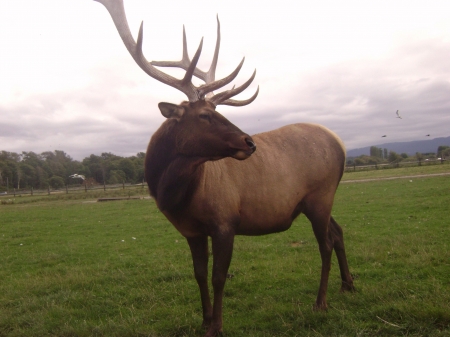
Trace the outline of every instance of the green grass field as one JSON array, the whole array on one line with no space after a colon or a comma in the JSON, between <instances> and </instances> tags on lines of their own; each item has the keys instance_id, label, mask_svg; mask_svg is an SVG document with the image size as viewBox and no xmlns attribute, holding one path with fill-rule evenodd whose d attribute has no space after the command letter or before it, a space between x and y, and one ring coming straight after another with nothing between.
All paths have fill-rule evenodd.
<instances>
[{"instance_id":1,"label":"green grass field","mask_svg":"<svg viewBox=\"0 0 450 337\"><path fill-rule=\"evenodd\" d=\"M440 176L341 184L337 193L333 215L343 228L351 272L355 275L356 293L339 294L340 281L336 258L333 259L328 295L329 311L325 313L312 311L320 276L320 256L310 225L304 216L300 216L289 230L283 233L257 237L237 237L230 272L234 277L227 282L224 303L224 336L450 336L450 223L448 216L450 201L450 176ZM79 196L24 198L0 205L0 336L202 336L200 301L187 243L158 210L150 199L98 203L83 194ZM367 179L388 171L396 176L396 169L367 172L346 173L343 180Z\"/></svg>"}]
</instances>

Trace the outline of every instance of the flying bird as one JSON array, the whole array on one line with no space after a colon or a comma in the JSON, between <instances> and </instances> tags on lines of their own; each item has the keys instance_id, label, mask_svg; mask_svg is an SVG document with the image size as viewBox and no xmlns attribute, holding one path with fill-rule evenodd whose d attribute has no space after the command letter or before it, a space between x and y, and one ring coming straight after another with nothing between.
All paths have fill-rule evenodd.
<instances>
[{"instance_id":1,"label":"flying bird","mask_svg":"<svg viewBox=\"0 0 450 337\"><path fill-rule=\"evenodd\" d=\"M399 110L396 111L397 117L395 118L398 118L402 119L402 118L399 113Z\"/></svg>"},{"instance_id":2,"label":"flying bird","mask_svg":"<svg viewBox=\"0 0 450 337\"><path fill-rule=\"evenodd\" d=\"M385 137L387 137L387 135L383 135L382 138Z\"/></svg>"},{"instance_id":3,"label":"flying bird","mask_svg":"<svg viewBox=\"0 0 450 337\"><path fill-rule=\"evenodd\" d=\"M84 175L74 174L68 177L71 178L79 178L83 180L85 180L85 176Z\"/></svg>"},{"instance_id":4,"label":"flying bird","mask_svg":"<svg viewBox=\"0 0 450 337\"><path fill-rule=\"evenodd\" d=\"M425 135L428 137L431 135L429 134Z\"/></svg>"}]
</instances>

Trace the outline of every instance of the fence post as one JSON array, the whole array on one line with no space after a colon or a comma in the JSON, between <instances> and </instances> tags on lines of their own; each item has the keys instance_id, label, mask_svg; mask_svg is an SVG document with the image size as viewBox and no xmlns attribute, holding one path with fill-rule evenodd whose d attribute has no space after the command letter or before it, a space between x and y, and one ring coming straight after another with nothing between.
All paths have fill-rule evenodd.
<instances>
[{"instance_id":1,"label":"fence post","mask_svg":"<svg viewBox=\"0 0 450 337\"><path fill-rule=\"evenodd\" d=\"M105 180L103 184L104 185L103 188L104 186L104 191L106 191L106 189Z\"/></svg>"},{"instance_id":2,"label":"fence post","mask_svg":"<svg viewBox=\"0 0 450 337\"><path fill-rule=\"evenodd\" d=\"M16 195L16 190L17 189L13 188L14 194L14 198Z\"/></svg>"}]
</instances>

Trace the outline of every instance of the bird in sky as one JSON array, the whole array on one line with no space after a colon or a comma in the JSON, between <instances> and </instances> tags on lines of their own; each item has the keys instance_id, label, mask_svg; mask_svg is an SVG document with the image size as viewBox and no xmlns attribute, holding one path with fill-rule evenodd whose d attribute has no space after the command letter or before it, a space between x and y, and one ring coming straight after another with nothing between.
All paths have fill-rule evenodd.
<instances>
[{"instance_id":1,"label":"bird in sky","mask_svg":"<svg viewBox=\"0 0 450 337\"><path fill-rule=\"evenodd\" d=\"M402 119L402 118L399 113L399 110L397 110L396 113L397 117L395 118L399 118Z\"/></svg>"},{"instance_id":2,"label":"bird in sky","mask_svg":"<svg viewBox=\"0 0 450 337\"><path fill-rule=\"evenodd\" d=\"M429 134L425 135L428 137L431 135Z\"/></svg>"},{"instance_id":3,"label":"bird in sky","mask_svg":"<svg viewBox=\"0 0 450 337\"><path fill-rule=\"evenodd\" d=\"M387 137L387 135L383 135L382 138L385 137Z\"/></svg>"}]
</instances>

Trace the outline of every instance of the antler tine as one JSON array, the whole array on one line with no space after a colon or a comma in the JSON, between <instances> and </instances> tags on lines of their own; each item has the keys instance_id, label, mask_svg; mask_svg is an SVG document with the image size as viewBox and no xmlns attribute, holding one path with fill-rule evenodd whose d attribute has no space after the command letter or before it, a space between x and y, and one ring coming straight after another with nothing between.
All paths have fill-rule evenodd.
<instances>
[{"instance_id":1,"label":"antler tine","mask_svg":"<svg viewBox=\"0 0 450 337\"><path fill-rule=\"evenodd\" d=\"M234 71L229 75L221 80L213 81L211 83L207 83L199 87L198 90L203 97L206 93L207 100L211 100L209 99L213 97L213 91L222 87L226 85L232 81L238 74L245 60L245 56L240 63Z\"/></svg>"},{"instance_id":2,"label":"antler tine","mask_svg":"<svg viewBox=\"0 0 450 337\"><path fill-rule=\"evenodd\" d=\"M221 35L220 32L220 22L217 14L216 18L217 20L217 33L216 44L213 59L210 68L206 74L205 82L206 84L211 83L215 81L215 73L217 65L219 52L220 48ZM239 67L239 70L242 65L242 61ZM212 92L210 92L207 96L212 94ZM215 90L214 88L210 91Z\"/></svg>"},{"instance_id":3,"label":"antler tine","mask_svg":"<svg viewBox=\"0 0 450 337\"><path fill-rule=\"evenodd\" d=\"M143 54L142 48L143 38L143 21L141 23L138 35L137 43L135 44L134 53L129 52L133 58L136 62L141 68L145 72L150 76L166 84L174 87L184 92L178 84L179 80L163 72L162 72L150 65Z\"/></svg>"},{"instance_id":4,"label":"antler tine","mask_svg":"<svg viewBox=\"0 0 450 337\"><path fill-rule=\"evenodd\" d=\"M207 100L209 101L215 105L225 104L226 101L230 98L240 93L246 89L252 82L256 75L256 68L252 75L245 83L240 86L236 88L234 87L230 90L225 91L217 94ZM256 93L256 95L253 99L255 99L259 90L259 88ZM233 100L229 102L229 103L233 101L235 102L239 102L240 101ZM252 103L251 102L252 100L251 101L246 104Z\"/></svg>"},{"instance_id":5,"label":"antler tine","mask_svg":"<svg viewBox=\"0 0 450 337\"><path fill-rule=\"evenodd\" d=\"M143 29L143 25L141 22L138 38L138 43L136 43L130 31L126 17L123 2L123 0L94 0L104 5L110 14L117 29L128 51L138 65L150 76L185 93L190 101L194 102L199 99L196 88L191 83L186 81L186 76L181 80L176 79L170 75L163 72L152 66L150 62L147 61L142 51ZM197 52L201 51L201 47ZM193 77L191 74L189 78Z\"/></svg>"},{"instance_id":6,"label":"antler tine","mask_svg":"<svg viewBox=\"0 0 450 337\"><path fill-rule=\"evenodd\" d=\"M163 67L175 67L180 68L186 70L188 69L191 63L191 61L188 55L187 48L187 41L186 37L185 28L183 24L183 52L182 59L179 61L153 61L149 62L154 66ZM197 68L196 68L193 75L205 81L205 79L207 75L206 73Z\"/></svg>"},{"instance_id":7,"label":"antler tine","mask_svg":"<svg viewBox=\"0 0 450 337\"><path fill-rule=\"evenodd\" d=\"M187 84L191 84L192 77L196 69L197 69L196 66L198 62L202 49L203 42L203 38L202 37L200 44L192 61L189 66L186 70L186 74L182 80L182 84L186 85Z\"/></svg>"},{"instance_id":8,"label":"antler tine","mask_svg":"<svg viewBox=\"0 0 450 337\"><path fill-rule=\"evenodd\" d=\"M254 95L253 96L246 100L238 100L228 99L224 101L219 103L220 105L237 106L243 106L247 105L251 103L255 100L258 95L259 91L259 85Z\"/></svg>"},{"instance_id":9,"label":"antler tine","mask_svg":"<svg viewBox=\"0 0 450 337\"><path fill-rule=\"evenodd\" d=\"M215 78L215 74L218 58L220 47L220 22L217 14L217 34L216 45L214 54L210 69L206 72L196 68L193 75L202 80L207 84L214 82ZM185 28L183 24L183 53L181 61L153 61L150 63L154 66L165 67L175 67L187 70L190 65L190 61L187 50L187 42Z\"/></svg>"}]
</instances>

